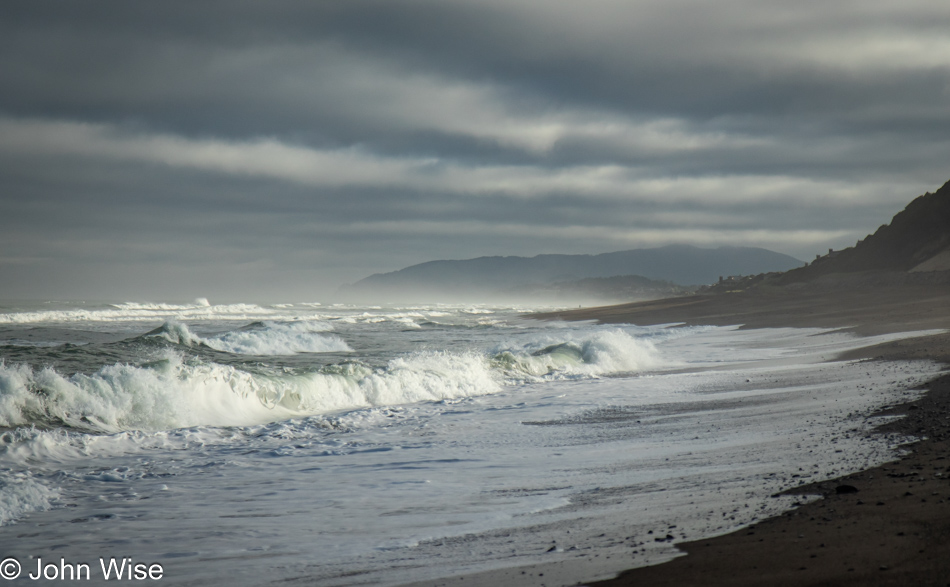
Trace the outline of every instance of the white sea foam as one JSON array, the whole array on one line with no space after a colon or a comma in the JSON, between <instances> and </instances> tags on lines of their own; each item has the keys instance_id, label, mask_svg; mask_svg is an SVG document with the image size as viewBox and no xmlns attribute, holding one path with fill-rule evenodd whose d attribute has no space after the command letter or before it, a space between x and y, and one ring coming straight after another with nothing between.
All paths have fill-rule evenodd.
<instances>
[{"instance_id":1,"label":"white sea foam","mask_svg":"<svg viewBox=\"0 0 950 587\"><path fill-rule=\"evenodd\" d=\"M421 327L416 320L427 318L424 314L412 312L408 313L396 312L378 313L364 312L360 314L345 316L337 319L336 321L345 324L395 325L401 328L408 328L417 329Z\"/></svg>"},{"instance_id":2,"label":"white sea foam","mask_svg":"<svg viewBox=\"0 0 950 587\"><path fill-rule=\"evenodd\" d=\"M302 352L339 352L353 350L338 336L322 334L332 329L326 322L301 321L289 323L264 322L262 328L233 331L217 336L204 339L205 343L215 349L232 353L256 355L286 355Z\"/></svg>"},{"instance_id":3,"label":"white sea foam","mask_svg":"<svg viewBox=\"0 0 950 587\"><path fill-rule=\"evenodd\" d=\"M588 378L619 371L628 372L658 365L655 348L619 330L590 333L575 340L540 339L493 353L426 351L392 359L384 368L373 368L357 362L339 364L304 373L255 373L215 363L187 362L170 350L164 359L145 366L109 365L92 374L76 374L66 377L49 368L36 371L25 365L0 365L0 426L22 426L40 422L62 422L73 428L108 431L169 429L202 425L220 426L247 425L343 410L453 399L496 393L506 385L567 378ZM158 334L193 344L195 337L186 328L168 324Z\"/></svg>"},{"instance_id":4,"label":"white sea foam","mask_svg":"<svg viewBox=\"0 0 950 587\"><path fill-rule=\"evenodd\" d=\"M505 370L506 374L518 380L526 376L549 379L584 378L616 373L630 373L656 368L662 363L655 346L651 342L637 338L622 330L617 329L583 334L576 334L569 332L558 333L558 336L539 336L519 344L500 345L494 349L495 361Z\"/></svg>"},{"instance_id":5,"label":"white sea foam","mask_svg":"<svg viewBox=\"0 0 950 587\"><path fill-rule=\"evenodd\" d=\"M137 322L167 319L188 320L256 320L280 317L275 309L245 303L221 305L210 305L203 298L192 304L153 304L131 303L115 304L109 309L73 309L18 312L0 314L0 324L59 323L98 322Z\"/></svg>"},{"instance_id":6,"label":"white sea foam","mask_svg":"<svg viewBox=\"0 0 950 587\"><path fill-rule=\"evenodd\" d=\"M438 353L417 355L392 361L386 369L374 370L360 364L346 364L307 374L256 374L217 364L187 365L175 354L149 367L122 365L108 366L91 375L78 374L65 377L48 368L36 371L24 366L0 366L0 426L22 426L40 422L59 421L74 428L116 432L131 429L153 430L206 425L219 426L256 424L337 410L448 399L495 392L499 389L499 382L488 369L486 359L479 357Z\"/></svg>"},{"instance_id":7,"label":"white sea foam","mask_svg":"<svg viewBox=\"0 0 950 587\"><path fill-rule=\"evenodd\" d=\"M115 308L121 310L167 311L192 310L198 308L207 308L212 306L206 298L199 298L190 304L149 303L127 302L115 304L110 304Z\"/></svg>"},{"instance_id":8,"label":"white sea foam","mask_svg":"<svg viewBox=\"0 0 950 587\"><path fill-rule=\"evenodd\" d=\"M114 438L119 435L105 436L75 433L60 429L41 430L35 427L19 427L0 434L0 455L5 463L13 463L25 469L35 463L59 463L73 461L89 455L85 445L90 441Z\"/></svg>"},{"instance_id":9,"label":"white sea foam","mask_svg":"<svg viewBox=\"0 0 950 587\"><path fill-rule=\"evenodd\" d=\"M249 355L290 355L302 352L345 352L353 350L339 336L324 334L333 329L328 323L319 321L299 321L286 323L267 321L242 329L207 337L200 337L192 333L187 326L175 321L169 321L146 336L165 338L170 342L187 346L202 344L220 351Z\"/></svg>"},{"instance_id":10,"label":"white sea foam","mask_svg":"<svg viewBox=\"0 0 950 587\"><path fill-rule=\"evenodd\" d=\"M68 465L87 460L117 457L140 453L144 450L193 450L212 445L226 445L242 434L232 428L198 427L151 431L131 430L107 434L89 433L61 428L43 429L35 427L20 427L3 432L0 436L0 462L25 470L41 465L59 470ZM275 424L267 424L264 426L300 426L308 421L289 420Z\"/></svg>"},{"instance_id":11,"label":"white sea foam","mask_svg":"<svg viewBox=\"0 0 950 587\"><path fill-rule=\"evenodd\" d=\"M30 512L47 510L52 507L52 503L58 496L58 492L38 482L27 472L19 472L13 473L7 472L0 476L0 526L7 525Z\"/></svg>"}]
</instances>

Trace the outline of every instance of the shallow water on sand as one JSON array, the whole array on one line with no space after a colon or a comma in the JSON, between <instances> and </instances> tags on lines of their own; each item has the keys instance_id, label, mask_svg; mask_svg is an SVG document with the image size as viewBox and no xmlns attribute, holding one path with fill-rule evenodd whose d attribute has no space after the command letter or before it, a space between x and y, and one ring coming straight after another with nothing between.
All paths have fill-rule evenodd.
<instances>
[{"instance_id":1,"label":"shallow water on sand","mask_svg":"<svg viewBox=\"0 0 950 587\"><path fill-rule=\"evenodd\" d=\"M91 564L94 579L102 556L163 565L163 582L174 584L393 584L509 566L568 560L601 575L675 555L675 541L722 533L790 507L795 498L771 498L779 490L888 461L899 438L865 438L868 412L918 395L909 389L937 367L894 363L825 362L841 351L877 341L814 330L634 327L532 322L516 317L530 308L454 307L370 308L308 304L214 305L200 299L193 304L39 305L0 312L0 557L15 557L26 571L42 561Z\"/></svg>"}]
</instances>

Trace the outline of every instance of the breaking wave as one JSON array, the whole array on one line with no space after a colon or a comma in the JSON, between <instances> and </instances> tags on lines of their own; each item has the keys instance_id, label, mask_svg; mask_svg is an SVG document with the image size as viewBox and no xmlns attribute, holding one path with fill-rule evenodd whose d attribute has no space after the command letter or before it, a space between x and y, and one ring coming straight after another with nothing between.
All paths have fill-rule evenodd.
<instances>
[{"instance_id":1,"label":"breaking wave","mask_svg":"<svg viewBox=\"0 0 950 587\"><path fill-rule=\"evenodd\" d=\"M88 431L157 430L207 425L212 426L251 425L337 411L420 402L448 400L497 393L506 386L568 378L587 378L623 372L636 372L660 365L654 346L620 330L589 333L570 340L542 339L495 348L483 353L419 352L390 360L384 367L372 367L356 361L320 367L314 371L292 372L281 370L254 372L197 359L186 360L176 351L166 350L164 358L142 366L120 364L104 367L91 374L62 375L51 368L35 370L26 365L0 365L0 426L62 426ZM178 335L178 343L193 344L200 340L184 328L176 330L174 324L163 332Z\"/></svg>"},{"instance_id":2,"label":"breaking wave","mask_svg":"<svg viewBox=\"0 0 950 587\"><path fill-rule=\"evenodd\" d=\"M496 347L493 353L494 361L502 370L511 375L517 380L522 377L547 379L582 378L621 373L633 373L659 366L660 362L654 345L647 341L636 338L621 330L610 330L578 336L575 340L571 333L564 333L559 337L539 337L526 343Z\"/></svg>"},{"instance_id":3,"label":"breaking wave","mask_svg":"<svg viewBox=\"0 0 950 587\"><path fill-rule=\"evenodd\" d=\"M334 335L324 334L332 329L326 322L306 321L286 323L265 321L252 324L244 328L204 338L195 335L183 324L169 320L161 327L145 335L147 337L162 338L174 344L189 346L201 344L220 351L246 355L290 355L303 352L317 353L322 352L345 352L353 350L342 339Z\"/></svg>"},{"instance_id":4,"label":"breaking wave","mask_svg":"<svg viewBox=\"0 0 950 587\"><path fill-rule=\"evenodd\" d=\"M152 321L159 319L188 320L228 319L233 320L259 320L277 317L275 309L247 303L212 305L203 297L190 304L148 304L128 302L97 309L73 309L30 311L7 313L0 313L0 324L59 323L98 322L129 322Z\"/></svg>"}]
</instances>

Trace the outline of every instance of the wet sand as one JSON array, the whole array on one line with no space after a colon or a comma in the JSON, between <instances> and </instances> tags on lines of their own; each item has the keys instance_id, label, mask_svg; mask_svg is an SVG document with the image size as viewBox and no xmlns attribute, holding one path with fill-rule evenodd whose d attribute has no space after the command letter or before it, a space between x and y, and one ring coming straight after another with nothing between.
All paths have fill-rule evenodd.
<instances>
[{"instance_id":1,"label":"wet sand","mask_svg":"<svg viewBox=\"0 0 950 587\"><path fill-rule=\"evenodd\" d=\"M879 415L905 415L877 429L875 433L917 438L899 460L848 476L791 489L786 494L821 495L822 499L807 501L787 513L722 536L675 544L686 555L655 566L634 568L613 579L591 582L599 573L596 567L569 561L503 569L418 583L426 587L460 585L492 587L527 585L589 585L593 587L784 586L950 586L950 374L942 374L921 387L929 391L918 400L889 409ZM535 315L531 318L563 320L595 320L605 323L715 325L740 325L744 328L809 327L840 329L862 336L950 328L950 276L938 277L935 283L885 283L879 283L861 278L842 283L777 288L765 291L691 296ZM850 360L924 360L942 363L950 371L950 336L949 332L865 347L836 358Z\"/></svg>"},{"instance_id":2,"label":"wet sand","mask_svg":"<svg viewBox=\"0 0 950 587\"><path fill-rule=\"evenodd\" d=\"M905 418L881 427L878 432L897 432L925 439L907 447L910 453L898 461L831 481L796 488L793 493L820 494L824 498L799 507L783 515L721 537L676 545L688 555L657 566L633 569L612 580L589 584L599 587L637 585L666 586L843 585L950 586L950 376L944 375L926 385L929 392L922 399L885 412L889 414L906 414ZM941 336L942 342L946 351L947 336Z\"/></svg>"},{"instance_id":3,"label":"wet sand","mask_svg":"<svg viewBox=\"0 0 950 587\"><path fill-rule=\"evenodd\" d=\"M744 328L791 327L841 328L863 335L916 331L938 328L950 328L950 284L887 287L785 288L762 292L741 292L718 295L697 295L610 306L597 307L534 315L538 319L595 320L604 323L632 323L642 325L678 323L727 326L741 324Z\"/></svg>"},{"instance_id":4,"label":"wet sand","mask_svg":"<svg viewBox=\"0 0 950 587\"><path fill-rule=\"evenodd\" d=\"M950 586L950 375L942 375L924 385L929 392L917 401L894 408L884 413L906 415L878 429L879 433L899 433L921 439L907 447L907 455L895 462L837 479L793 489L794 493L818 494L824 497L779 516L724 536L676 544L687 555L659 565L632 569L615 579L587 584L594 586L769 586L838 585ZM820 288L688 297L564 312L544 318L642 324L678 323L726 325L742 324L744 328L769 327L818 327L847 329L861 335L907 331L950 328L950 286L938 285L828 290ZM850 352L841 358L869 360L934 360L950 366L950 333L891 342Z\"/></svg>"}]
</instances>

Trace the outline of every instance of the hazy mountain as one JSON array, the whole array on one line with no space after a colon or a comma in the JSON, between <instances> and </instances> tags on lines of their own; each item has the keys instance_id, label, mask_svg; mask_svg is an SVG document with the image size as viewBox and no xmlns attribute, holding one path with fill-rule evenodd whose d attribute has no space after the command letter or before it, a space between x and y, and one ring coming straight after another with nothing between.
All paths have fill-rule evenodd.
<instances>
[{"instance_id":1,"label":"hazy mountain","mask_svg":"<svg viewBox=\"0 0 950 587\"><path fill-rule=\"evenodd\" d=\"M372 275L341 290L345 295L377 298L396 297L434 298L439 296L471 299L488 294L502 294L522 287L618 276L639 276L681 285L694 285L716 282L720 276L753 274L787 270L804 263L790 256L759 248L743 247L723 247L712 249L683 245L673 245L658 248L640 249L592 255L572 255L546 254L528 258L513 256L482 257L468 260L442 260L423 263L392 272Z\"/></svg>"},{"instance_id":2,"label":"hazy mountain","mask_svg":"<svg viewBox=\"0 0 950 587\"><path fill-rule=\"evenodd\" d=\"M668 281L654 280L635 275L589 278L573 281L526 285L507 290L516 298L526 298L540 302L569 303L585 302L590 303L605 303L655 299L690 294L698 290L697 286L675 284Z\"/></svg>"}]
</instances>

